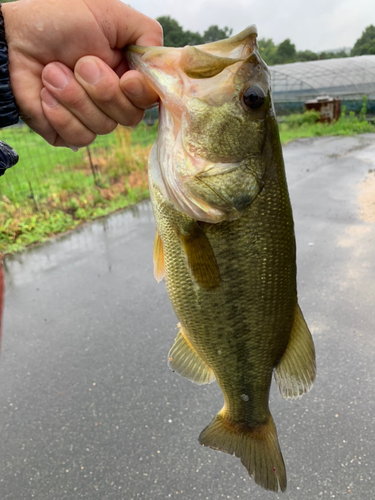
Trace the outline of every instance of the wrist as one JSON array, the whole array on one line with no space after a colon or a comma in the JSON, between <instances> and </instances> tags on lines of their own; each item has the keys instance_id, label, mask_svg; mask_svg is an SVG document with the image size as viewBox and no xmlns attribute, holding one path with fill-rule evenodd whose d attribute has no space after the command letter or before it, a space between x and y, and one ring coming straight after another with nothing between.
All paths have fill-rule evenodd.
<instances>
[{"instance_id":1,"label":"wrist","mask_svg":"<svg viewBox=\"0 0 375 500\"><path fill-rule=\"evenodd\" d=\"M17 123L19 119L19 115L18 110L12 90L10 81L8 48L5 36L4 17L7 18L9 11L13 4L0 5L0 127L8 126Z\"/></svg>"},{"instance_id":2,"label":"wrist","mask_svg":"<svg viewBox=\"0 0 375 500\"><path fill-rule=\"evenodd\" d=\"M0 3L0 127L5 127L17 123L19 119L19 113L11 87L10 82L10 76L8 66L9 63L7 43L5 38L4 19L2 9L3 7ZM0 142L0 176L3 175L6 169L11 167L17 163L18 159L17 153L9 146L1 141Z\"/></svg>"}]
</instances>

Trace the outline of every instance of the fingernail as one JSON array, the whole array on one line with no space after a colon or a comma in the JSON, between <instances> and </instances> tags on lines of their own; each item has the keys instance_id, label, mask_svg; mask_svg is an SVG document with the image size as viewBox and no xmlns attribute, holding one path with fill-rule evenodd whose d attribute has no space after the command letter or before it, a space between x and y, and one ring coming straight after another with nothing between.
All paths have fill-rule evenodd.
<instances>
[{"instance_id":1,"label":"fingernail","mask_svg":"<svg viewBox=\"0 0 375 500\"><path fill-rule=\"evenodd\" d=\"M43 73L44 80L52 86L59 90L63 90L66 86L68 82L68 78L67 76L59 64L60 63L52 63L46 67Z\"/></svg>"},{"instance_id":2,"label":"fingernail","mask_svg":"<svg viewBox=\"0 0 375 500\"><path fill-rule=\"evenodd\" d=\"M143 93L144 91L142 83L138 80L134 79L135 80L130 80L125 83L124 85L124 89L126 93L134 97L140 97Z\"/></svg>"},{"instance_id":3,"label":"fingernail","mask_svg":"<svg viewBox=\"0 0 375 500\"><path fill-rule=\"evenodd\" d=\"M70 145L66 145L74 152L78 152L80 148L78 147L77 147Z\"/></svg>"},{"instance_id":4,"label":"fingernail","mask_svg":"<svg viewBox=\"0 0 375 500\"><path fill-rule=\"evenodd\" d=\"M77 68L77 71L79 75L83 80L92 85L97 84L100 78L101 74L100 69L96 62L91 60L92 61L86 61L79 64Z\"/></svg>"},{"instance_id":5,"label":"fingernail","mask_svg":"<svg viewBox=\"0 0 375 500\"><path fill-rule=\"evenodd\" d=\"M41 99L47 106L51 108L55 107L59 104L58 102L46 88L43 88L41 91Z\"/></svg>"}]
</instances>

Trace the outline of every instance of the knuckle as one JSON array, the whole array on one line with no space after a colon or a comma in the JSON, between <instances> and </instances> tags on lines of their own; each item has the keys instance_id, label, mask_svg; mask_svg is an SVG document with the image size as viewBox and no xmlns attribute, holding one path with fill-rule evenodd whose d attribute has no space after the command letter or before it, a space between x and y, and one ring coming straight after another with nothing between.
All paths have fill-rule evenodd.
<instances>
[{"instance_id":1,"label":"knuckle","mask_svg":"<svg viewBox=\"0 0 375 500\"><path fill-rule=\"evenodd\" d=\"M107 80L106 84L102 86L100 90L97 95L96 100L101 102L103 104L107 104L115 102L117 100L119 93L119 86L115 84L117 83L114 81L109 81Z\"/></svg>"},{"instance_id":2,"label":"knuckle","mask_svg":"<svg viewBox=\"0 0 375 500\"><path fill-rule=\"evenodd\" d=\"M134 127L140 123L144 116L144 111L140 110L137 110L125 115L124 115L123 119L119 122L121 125L126 126Z\"/></svg>"},{"instance_id":3,"label":"knuckle","mask_svg":"<svg viewBox=\"0 0 375 500\"><path fill-rule=\"evenodd\" d=\"M81 109L85 107L87 103L87 96L85 92L83 92L75 90L75 91L67 93L66 97L65 95L65 100L66 104L75 109Z\"/></svg>"},{"instance_id":4,"label":"knuckle","mask_svg":"<svg viewBox=\"0 0 375 500\"><path fill-rule=\"evenodd\" d=\"M58 135L67 143L75 147L81 147L90 143L96 138L96 134L82 125L78 120L74 118L68 113L59 113L58 115L52 116L49 119L50 123L57 134L53 139L54 144Z\"/></svg>"},{"instance_id":5,"label":"knuckle","mask_svg":"<svg viewBox=\"0 0 375 500\"><path fill-rule=\"evenodd\" d=\"M53 109L46 109L45 112L47 118L54 130L63 129L68 128L71 121L69 113L66 109L62 108L55 108Z\"/></svg>"},{"instance_id":6,"label":"knuckle","mask_svg":"<svg viewBox=\"0 0 375 500\"><path fill-rule=\"evenodd\" d=\"M77 146L76 147L80 148L85 147L93 143L95 140L97 136L96 134L92 134L92 136L91 137L86 139L86 142L82 143Z\"/></svg>"},{"instance_id":7,"label":"knuckle","mask_svg":"<svg viewBox=\"0 0 375 500\"><path fill-rule=\"evenodd\" d=\"M57 141L59 137L57 133L54 131L50 134L47 135L49 136L43 136L43 137L46 141L46 142L52 146L57 146Z\"/></svg>"},{"instance_id":8,"label":"knuckle","mask_svg":"<svg viewBox=\"0 0 375 500\"><path fill-rule=\"evenodd\" d=\"M77 133L73 136L68 136L70 137L60 135L64 138L65 142L74 147L80 148L86 146L90 144L95 140L96 136L96 134L90 131L82 131L78 133Z\"/></svg>"},{"instance_id":9,"label":"knuckle","mask_svg":"<svg viewBox=\"0 0 375 500\"><path fill-rule=\"evenodd\" d=\"M105 135L111 133L117 126L117 122L111 119L107 119L109 120L105 120L100 126L100 131L99 129L96 133L100 135Z\"/></svg>"}]
</instances>

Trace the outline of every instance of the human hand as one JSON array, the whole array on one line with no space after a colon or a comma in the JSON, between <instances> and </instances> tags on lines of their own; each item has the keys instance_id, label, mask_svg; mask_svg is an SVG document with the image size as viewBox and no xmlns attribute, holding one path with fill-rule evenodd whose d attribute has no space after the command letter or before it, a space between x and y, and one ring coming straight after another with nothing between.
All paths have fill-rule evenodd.
<instances>
[{"instance_id":1,"label":"human hand","mask_svg":"<svg viewBox=\"0 0 375 500\"><path fill-rule=\"evenodd\" d=\"M129 70L121 50L127 45L133 43L146 46L162 44L162 30L157 22L145 16L118 0L56 0L48 2L44 0L20 0L14 3L7 3L2 5L9 57L9 66L12 89L23 120L50 143L56 146L81 147L91 143L98 134L110 133L118 123L125 125L134 125L142 119L144 110L157 101L158 97L138 71Z\"/></svg>"}]
</instances>

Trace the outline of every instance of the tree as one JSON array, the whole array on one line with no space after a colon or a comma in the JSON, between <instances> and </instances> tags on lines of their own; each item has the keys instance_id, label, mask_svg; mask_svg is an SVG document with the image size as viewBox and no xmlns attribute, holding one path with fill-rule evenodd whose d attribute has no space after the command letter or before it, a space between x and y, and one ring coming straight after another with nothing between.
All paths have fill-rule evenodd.
<instances>
[{"instance_id":1,"label":"tree","mask_svg":"<svg viewBox=\"0 0 375 500\"><path fill-rule=\"evenodd\" d=\"M296 55L296 61L300 61L303 62L317 60L319 59L319 54L309 50L304 50L306 51L298 51Z\"/></svg>"},{"instance_id":2,"label":"tree","mask_svg":"<svg viewBox=\"0 0 375 500\"><path fill-rule=\"evenodd\" d=\"M334 52L324 52L320 53L318 59L322 60L323 59L330 59L339 58L348 57L348 54L344 51L346 50L340 50L342 51Z\"/></svg>"},{"instance_id":3,"label":"tree","mask_svg":"<svg viewBox=\"0 0 375 500\"><path fill-rule=\"evenodd\" d=\"M215 25L210 26L205 32L203 36L198 32L185 31L177 21L169 16L163 16L156 18L163 28L164 36L164 45L172 47L182 47L186 45L197 45L227 38L231 35L233 30L226 26L222 29Z\"/></svg>"},{"instance_id":4,"label":"tree","mask_svg":"<svg viewBox=\"0 0 375 500\"><path fill-rule=\"evenodd\" d=\"M205 43L203 37L199 34L201 33L197 32L186 31L185 34L185 43L181 46L190 45L197 45Z\"/></svg>"},{"instance_id":5,"label":"tree","mask_svg":"<svg viewBox=\"0 0 375 500\"><path fill-rule=\"evenodd\" d=\"M205 43L213 42L215 41L224 39L230 37L233 31L233 29L226 26L222 29L219 28L218 25L212 25L204 32L203 37Z\"/></svg>"},{"instance_id":6,"label":"tree","mask_svg":"<svg viewBox=\"0 0 375 500\"><path fill-rule=\"evenodd\" d=\"M162 16L156 19L161 25L163 29L164 37L164 45L171 47L182 47L186 45L195 45L203 43L203 38L198 32L184 31L177 21L169 16Z\"/></svg>"},{"instance_id":7,"label":"tree","mask_svg":"<svg viewBox=\"0 0 375 500\"><path fill-rule=\"evenodd\" d=\"M295 45L291 43L290 39L287 39L276 46L272 39L263 39L258 40L259 51L261 56L267 65L283 64L293 62L296 60L297 53L295 47Z\"/></svg>"},{"instance_id":8,"label":"tree","mask_svg":"<svg viewBox=\"0 0 375 500\"><path fill-rule=\"evenodd\" d=\"M267 65L271 65L276 64L276 54L277 48L271 38L267 39L263 38L258 40L258 44L259 48L259 52L262 58L266 63Z\"/></svg>"},{"instance_id":9,"label":"tree","mask_svg":"<svg viewBox=\"0 0 375 500\"><path fill-rule=\"evenodd\" d=\"M179 25L177 21L173 19L169 16L162 16L157 18L157 20L161 25L163 29L164 41L164 46L179 47L184 43L184 33L183 28Z\"/></svg>"},{"instance_id":10,"label":"tree","mask_svg":"<svg viewBox=\"0 0 375 500\"><path fill-rule=\"evenodd\" d=\"M361 55L368 54L375 54L375 26L369 25L363 32L360 38L356 42L351 52L351 56Z\"/></svg>"},{"instance_id":11,"label":"tree","mask_svg":"<svg viewBox=\"0 0 375 500\"><path fill-rule=\"evenodd\" d=\"M287 39L282 42L281 42L277 48L276 53L276 64L282 64L294 62L296 57L296 50L295 45L291 43L290 39Z\"/></svg>"}]
</instances>

